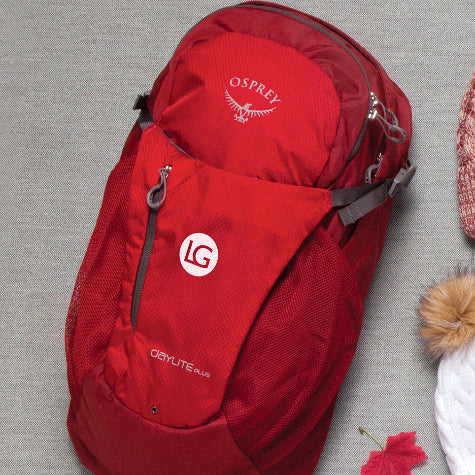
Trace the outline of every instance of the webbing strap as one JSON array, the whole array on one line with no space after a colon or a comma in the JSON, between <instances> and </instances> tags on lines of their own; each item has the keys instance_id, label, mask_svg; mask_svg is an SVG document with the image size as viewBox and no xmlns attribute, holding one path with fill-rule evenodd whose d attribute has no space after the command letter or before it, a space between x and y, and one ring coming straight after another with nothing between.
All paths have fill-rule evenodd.
<instances>
[{"instance_id":1,"label":"webbing strap","mask_svg":"<svg viewBox=\"0 0 475 475\"><path fill-rule=\"evenodd\" d=\"M378 187L382 183L372 183L354 187L332 190L331 193L332 206L337 207L346 205L350 204L354 202L374 189Z\"/></svg>"},{"instance_id":2,"label":"webbing strap","mask_svg":"<svg viewBox=\"0 0 475 475\"><path fill-rule=\"evenodd\" d=\"M374 188L374 184L370 185L363 185L358 187L336 190L331 191L332 206L336 206L352 203L338 211L341 221L345 226L354 223L387 200L389 183L393 180L389 180L378 184ZM358 197L352 201L348 201L351 195ZM366 187L366 191L362 190Z\"/></svg>"},{"instance_id":3,"label":"webbing strap","mask_svg":"<svg viewBox=\"0 0 475 475\"><path fill-rule=\"evenodd\" d=\"M154 123L153 117L151 112L148 106L148 94L144 94L138 96L134 104L133 109L136 110L140 110L139 119L139 123L142 130L146 129L148 127Z\"/></svg>"}]
</instances>

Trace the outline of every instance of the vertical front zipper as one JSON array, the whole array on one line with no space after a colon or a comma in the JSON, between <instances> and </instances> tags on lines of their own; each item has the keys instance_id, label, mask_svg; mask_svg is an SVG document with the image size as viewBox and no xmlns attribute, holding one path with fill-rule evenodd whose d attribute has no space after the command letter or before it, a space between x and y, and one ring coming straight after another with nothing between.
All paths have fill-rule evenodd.
<instances>
[{"instance_id":1,"label":"vertical front zipper","mask_svg":"<svg viewBox=\"0 0 475 475\"><path fill-rule=\"evenodd\" d=\"M147 223L145 239L141 254L136 276L135 284L133 292L130 317L131 319L132 330L135 331L135 329L141 294L150 257L152 251L157 221L158 210L163 203L166 197L166 183L172 166L168 165L158 171L160 176L158 184L151 188L148 193L146 198L149 208L149 214Z\"/></svg>"}]
</instances>

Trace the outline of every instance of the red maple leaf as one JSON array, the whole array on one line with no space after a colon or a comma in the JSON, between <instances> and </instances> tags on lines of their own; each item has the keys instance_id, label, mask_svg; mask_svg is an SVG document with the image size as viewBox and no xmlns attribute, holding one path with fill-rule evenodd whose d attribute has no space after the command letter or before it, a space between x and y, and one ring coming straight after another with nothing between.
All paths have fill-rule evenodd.
<instances>
[{"instance_id":1,"label":"red maple leaf","mask_svg":"<svg viewBox=\"0 0 475 475\"><path fill-rule=\"evenodd\" d=\"M416 432L406 433L403 432L396 436L389 436L384 450L371 452L367 463L361 469L361 475L411 475L411 469L414 465L418 464L427 459L427 456L421 447L415 445L414 442Z\"/></svg>"}]
</instances>

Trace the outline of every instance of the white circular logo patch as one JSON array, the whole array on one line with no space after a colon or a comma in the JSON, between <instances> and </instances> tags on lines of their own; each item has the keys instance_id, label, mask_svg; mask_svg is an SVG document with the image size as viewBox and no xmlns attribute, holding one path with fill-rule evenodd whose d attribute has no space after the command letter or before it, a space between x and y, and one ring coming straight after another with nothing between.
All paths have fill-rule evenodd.
<instances>
[{"instance_id":1,"label":"white circular logo patch","mask_svg":"<svg viewBox=\"0 0 475 475\"><path fill-rule=\"evenodd\" d=\"M214 268L218 260L218 249L213 239L208 235L201 233L195 233L188 236L183 242L180 248L180 260L185 271L194 276L200 277L209 274Z\"/></svg>"}]
</instances>

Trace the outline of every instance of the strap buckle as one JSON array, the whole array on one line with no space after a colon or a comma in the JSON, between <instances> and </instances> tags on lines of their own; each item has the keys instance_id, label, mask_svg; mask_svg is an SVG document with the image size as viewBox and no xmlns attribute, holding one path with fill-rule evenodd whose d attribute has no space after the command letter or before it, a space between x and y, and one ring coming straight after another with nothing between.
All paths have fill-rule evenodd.
<instances>
[{"instance_id":1,"label":"strap buckle","mask_svg":"<svg viewBox=\"0 0 475 475\"><path fill-rule=\"evenodd\" d=\"M144 93L146 94L138 95L134 103L133 108L135 110L140 110L139 119L139 123L142 130L144 130L148 127L154 123L153 117L148 105L148 101L149 93Z\"/></svg>"},{"instance_id":2,"label":"strap buckle","mask_svg":"<svg viewBox=\"0 0 475 475\"><path fill-rule=\"evenodd\" d=\"M141 110L148 109L148 105L147 101L149 94L147 93L143 93L145 94L138 95L135 101L133 106L133 110Z\"/></svg>"},{"instance_id":3,"label":"strap buckle","mask_svg":"<svg viewBox=\"0 0 475 475\"><path fill-rule=\"evenodd\" d=\"M392 182L389 188L388 193L389 197L394 197L400 190L402 188L407 188L417 170L417 166L411 164L411 163L408 159L406 168L401 168Z\"/></svg>"}]
</instances>

